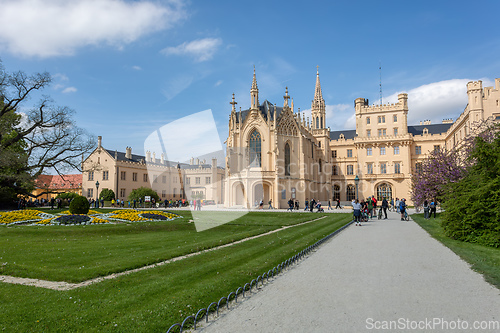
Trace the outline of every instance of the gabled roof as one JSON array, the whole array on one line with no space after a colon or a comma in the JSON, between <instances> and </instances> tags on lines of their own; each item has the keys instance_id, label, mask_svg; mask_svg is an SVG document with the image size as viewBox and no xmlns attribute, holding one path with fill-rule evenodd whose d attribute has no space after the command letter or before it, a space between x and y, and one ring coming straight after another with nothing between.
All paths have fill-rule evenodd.
<instances>
[{"instance_id":1,"label":"gabled roof","mask_svg":"<svg viewBox=\"0 0 500 333\"><path fill-rule=\"evenodd\" d=\"M427 128L429 134L441 134L447 132L447 130L454 124L450 123L447 123L443 124L434 124L424 125L408 126L408 133L410 133L413 135L422 135L425 128Z\"/></svg>"},{"instance_id":2,"label":"gabled roof","mask_svg":"<svg viewBox=\"0 0 500 333\"><path fill-rule=\"evenodd\" d=\"M283 109L282 107L275 106L271 103L269 101L265 100L258 108L261 114L266 121L268 120L267 117L268 111L270 114L271 121L272 121L276 118L277 119L281 113ZM237 116L236 121L239 122L240 120L240 113L241 115L241 121L243 124L251 110L248 109L246 110L238 111L236 112Z\"/></svg>"},{"instance_id":3,"label":"gabled roof","mask_svg":"<svg viewBox=\"0 0 500 333\"><path fill-rule=\"evenodd\" d=\"M186 163L180 163L172 161L168 161L164 164L162 164L160 159L156 158L155 164L168 166L173 167L177 167L178 164L181 169L195 169L200 167L200 165L204 168L211 168L210 164L193 164L193 165ZM130 159L126 158L126 154L123 152L116 151L117 159L119 161L125 161L138 163L145 162L146 160L145 156L141 155L132 154ZM115 151L107 149L105 149L109 155L110 154L114 159ZM152 162L147 162L150 163Z\"/></svg>"},{"instance_id":4,"label":"gabled roof","mask_svg":"<svg viewBox=\"0 0 500 333\"><path fill-rule=\"evenodd\" d=\"M343 134L345 139L354 139L356 135L356 130L341 130L339 131L330 131L330 140L338 140L340 139L340 135Z\"/></svg>"},{"instance_id":5,"label":"gabled roof","mask_svg":"<svg viewBox=\"0 0 500 333\"><path fill-rule=\"evenodd\" d=\"M37 188L50 189L78 189L82 187L82 174L71 174L67 175L62 175L64 176L56 175L39 175L35 181L35 185Z\"/></svg>"}]
</instances>

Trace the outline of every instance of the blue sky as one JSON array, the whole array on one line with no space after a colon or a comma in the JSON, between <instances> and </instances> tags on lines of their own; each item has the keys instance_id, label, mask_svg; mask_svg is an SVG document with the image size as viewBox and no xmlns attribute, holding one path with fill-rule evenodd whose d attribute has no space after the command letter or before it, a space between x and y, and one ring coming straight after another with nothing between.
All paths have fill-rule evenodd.
<instances>
[{"instance_id":1,"label":"blue sky","mask_svg":"<svg viewBox=\"0 0 500 333\"><path fill-rule=\"evenodd\" d=\"M500 1L243 1L71 0L0 0L0 56L7 71L23 70L28 73L47 71L53 75L53 83L45 92L59 104L75 109L77 124L95 135L102 135L105 148L123 151L131 145L134 153L142 154L145 139L153 131L172 121L211 108L222 142L226 139L231 96L235 93L238 108L249 108L250 90L254 64L256 69L260 101L268 100L281 106L286 85L297 109L308 110L313 97L317 64L328 114L327 124L332 130L353 129L353 104L356 97L368 98L371 103L379 103L379 62L382 66L383 102L394 101L398 92L409 92L409 125L427 119L437 124L444 118L456 118L467 105L465 83L470 80L483 80L483 86L492 85L496 77L500 77L500 36L498 24Z\"/></svg>"}]
</instances>

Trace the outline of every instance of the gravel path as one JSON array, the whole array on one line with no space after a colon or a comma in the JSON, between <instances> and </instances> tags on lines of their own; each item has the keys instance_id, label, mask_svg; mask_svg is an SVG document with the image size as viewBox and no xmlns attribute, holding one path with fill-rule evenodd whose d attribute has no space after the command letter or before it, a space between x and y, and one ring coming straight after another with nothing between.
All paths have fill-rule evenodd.
<instances>
[{"instance_id":1,"label":"gravel path","mask_svg":"<svg viewBox=\"0 0 500 333\"><path fill-rule=\"evenodd\" d=\"M500 291L484 281L481 275L472 271L469 266L450 250L432 238L414 222L402 222L396 213L389 213L389 220L375 220L358 227L353 225L325 244L298 265L285 272L262 289L245 300L234 309L226 312L203 328L197 330L205 333L218 332L359 332L370 331L467 332L500 332ZM482 325L487 329L475 330L473 325Z\"/></svg>"}]
</instances>

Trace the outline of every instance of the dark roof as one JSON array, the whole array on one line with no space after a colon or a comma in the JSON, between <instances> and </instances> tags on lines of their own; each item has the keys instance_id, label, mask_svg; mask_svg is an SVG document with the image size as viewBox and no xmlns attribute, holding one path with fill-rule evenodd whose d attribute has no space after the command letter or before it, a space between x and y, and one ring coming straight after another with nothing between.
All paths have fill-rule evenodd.
<instances>
[{"instance_id":1,"label":"dark roof","mask_svg":"<svg viewBox=\"0 0 500 333\"><path fill-rule=\"evenodd\" d=\"M447 132L447 130L454 124L452 123L448 123L444 124L436 124L424 125L408 126L408 133L410 133L413 135L422 135L425 128L427 128L429 134L439 134Z\"/></svg>"},{"instance_id":2,"label":"dark roof","mask_svg":"<svg viewBox=\"0 0 500 333\"><path fill-rule=\"evenodd\" d=\"M126 158L125 155L127 155L123 152L116 151L118 161L128 161L138 163L142 163L140 162L145 161L145 156L140 155L132 154L131 159ZM196 169L200 167L201 166L197 164L192 165L187 163L180 163L172 161L165 161L167 162L163 165L174 167L178 167L176 166L179 165L181 169ZM113 158L115 155L115 151L107 149L106 150ZM200 164L204 168L211 168L211 164ZM156 158L156 164L160 164L161 159Z\"/></svg>"},{"instance_id":3,"label":"dark roof","mask_svg":"<svg viewBox=\"0 0 500 333\"><path fill-rule=\"evenodd\" d=\"M354 139L356 135L356 130L342 130L338 131L330 131L330 139L333 140L338 140L340 139L340 135L343 134L345 139Z\"/></svg>"},{"instance_id":4,"label":"dark roof","mask_svg":"<svg viewBox=\"0 0 500 333\"><path fill-rule=\"evenodd\" d=\"M271 103L269 101L265 100L262 104L258 106L258 108L260 112L266 121L267 121L267 115L269 110L271 120L272 122L275 118L277 119L281 113L283 109L282 107L275 106ZM237 113L237 114L241 113L242 123L244 122L250 111L248 108L247 110L243 110L235 113ZM239 115L237 118L237 122L239 122Z\"/></svg>"}]
</instances>

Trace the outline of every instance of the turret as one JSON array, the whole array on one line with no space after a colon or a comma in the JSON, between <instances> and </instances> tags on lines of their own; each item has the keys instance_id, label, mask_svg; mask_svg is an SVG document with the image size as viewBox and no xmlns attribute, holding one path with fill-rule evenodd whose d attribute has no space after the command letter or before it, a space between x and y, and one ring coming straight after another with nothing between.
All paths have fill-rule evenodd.
<instances>
[{"instance_id":1,"label":"turret","mask_svg":"<svg viewBox=\"0 0 500 333\"><path fill-rule=\"evenodd\" d=\"M311 109L312 123L312 127L315 129L326 128L326 113L325 102L322 96L322 94L319 76L319 67L317 67L317 74L316 81L314 98L312 102Z\"/></svg>"},{"instance_id":2,"label":"turret","mask_svg":"<svg viewBox=\"0 0 500 333\"><path fill-rule=\"evenodd\" d=\"M253 82L252 80L251 95L251 109L257 109L259 105L258 96L258 90L256 78L255 67L254 65Z\"/></svg>"}]
</instances>

